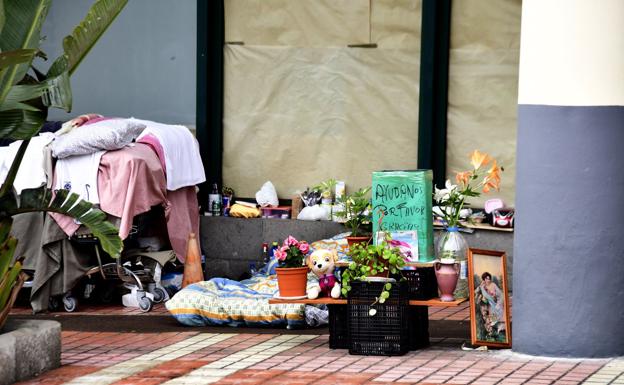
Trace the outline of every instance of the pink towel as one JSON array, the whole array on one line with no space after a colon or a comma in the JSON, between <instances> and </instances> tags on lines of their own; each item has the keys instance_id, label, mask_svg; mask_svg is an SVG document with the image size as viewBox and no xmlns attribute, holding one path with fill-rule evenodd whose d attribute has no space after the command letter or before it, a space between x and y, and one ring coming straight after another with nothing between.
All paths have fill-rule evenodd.
<instances>
[{"instance_id":1,"label":"pink towel","mask_svg":"<svg viewBox=\"0 0 624 385\"><path fill-rule=\"evenodd\" d=\"M166 165L163 147L160 142L155 136L151 134L147 134L136 141L139 143L143 143L147 144L151 147L153 151L155 151L160 161L162 168L166 176Z\"/></svg>"}]
</instances>

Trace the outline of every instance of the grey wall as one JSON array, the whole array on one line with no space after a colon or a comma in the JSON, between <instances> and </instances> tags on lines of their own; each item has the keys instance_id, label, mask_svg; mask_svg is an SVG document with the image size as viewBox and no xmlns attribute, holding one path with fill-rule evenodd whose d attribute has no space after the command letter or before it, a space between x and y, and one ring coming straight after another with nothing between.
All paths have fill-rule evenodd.
<instances>
[{"instance_id":1,"label":"grey wall","mask_svg":"<svg viewBox=\"0 0 624 385\"><path fill-rule=\"evenodd\" d=\"M624 142L624 107L519 105L518 119L518 161L514 250L513 349L519 352L538 355L585 357L619 356L624 354L624 257L622 224L624 180L624 154L621 147Z\"/></svg>"},{"instance_id":2,"label":"grey wall","mask_svg":"<svg viewBox=\"0 0 624 385\"><path fill-rule=\"evenodd\" d=\"M52 109L48 120L65 120L78 114L92 112L112 116L128 117L133 116L168 123L195 124L196 98L196 0L131 0L71 77L74 100L72 113L67 114L60 110ZM42 48L51 61L60 54L63 37L70 33L87 12L91 4L91 0L54 0L43 29L44 40ZM51 63L45 63L40 67L47 68Z\"/></svg>"}]
</instances>

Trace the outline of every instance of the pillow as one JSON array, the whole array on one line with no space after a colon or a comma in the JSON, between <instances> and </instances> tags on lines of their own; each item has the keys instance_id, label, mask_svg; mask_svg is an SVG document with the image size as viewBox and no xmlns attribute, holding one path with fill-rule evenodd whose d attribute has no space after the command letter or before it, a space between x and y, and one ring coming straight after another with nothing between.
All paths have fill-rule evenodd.
<instances>
[{"instance_id":1,"label":"pillow","mask_svg":"<svg viewBox=\"0 0 624 385\"><path fill-rule=\"evenodd\" d=\"M60 159L75 155L79 155L90 154L102 150L115 150L125 147L138 137L145 127L145 125L140 123L124 119L111 119L100 121L95 123L74 128L69 132L60 136L56 137L51 146L53 156Z\"/></svg>"}]
</instances>

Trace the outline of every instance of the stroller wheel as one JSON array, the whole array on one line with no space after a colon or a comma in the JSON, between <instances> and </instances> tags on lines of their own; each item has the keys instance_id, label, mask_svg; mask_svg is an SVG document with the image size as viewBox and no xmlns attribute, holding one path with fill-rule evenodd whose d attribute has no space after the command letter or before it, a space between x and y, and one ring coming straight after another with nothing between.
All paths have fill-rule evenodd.
<instances>
[{"instance_id":1,"label":"stroller wheel","mask_svg":"<svg viewBox=\"0 0 624 385\"><path fill-rule=\"evenodd\" d=\"M138 301L139 307L142 312L149 312L152 308L152 302L147 296L140 298Z\"/></svg>"},{"instance_id":2,"label":"stroller wheel","mask_svg":"<svg viewBox=\"0 0 624 385\"><path fill-rule=\"evenodd\" d=\"M76 309L77 305L77 299L71 296L67 295L63 297L63 306L66 312L72 312Z\"/></svg>"},{"instance_id":3,"label":"stroller wheel","mask_svg":"<svg viewBox=\"0 0 624 385\"><path fill-rule=\"evenodd\" d=\"M166 297L165 293L161 288L157 287L153 289L151 293L153 294L154 298L153 302L156 303L161 303L164 299Z\"/></svg>"}]
</instances>

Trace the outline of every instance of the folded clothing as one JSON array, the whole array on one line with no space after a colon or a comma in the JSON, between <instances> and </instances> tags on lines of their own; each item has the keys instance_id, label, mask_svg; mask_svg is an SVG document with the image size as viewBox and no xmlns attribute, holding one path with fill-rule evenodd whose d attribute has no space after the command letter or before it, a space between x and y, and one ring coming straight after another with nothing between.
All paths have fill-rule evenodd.
<instances>
[{"instance_id":1,"label":"folded clothing","mask_svg":"<svg viewBox=\"0 0 624 385\"><path fill-rule=\"evenodd\" d=\"M65 189L70 191L79 195L81 199L96 204L100 204L97 181L99 165L104 151L98 151L90 154L73 156L61 159L56 162L55 173L54 189Z\"/></svg>"},{"instance_id":2,"label":"folded clothing","mask_svg":"<svg viewBox=\"0 0 624 385\"><path fill-rule=\"evenodd\" d=\"M109 119L97 121L96 123L82 125L73 129L65 134L56 137L51 146L53 156L60 159L75 155L81 155L94 153L103 150L116 150L126 146L135 140L144 129L145 125L138 122L125 119Z\"/></svg>"},{"instance_id":3,"label":"folded clothing","mask_svg":"<svg viewBox=\"0 0 624 385\"><path fill-rule=\"evenodd\" d=\"M196 139L186 127L178 125L169 125L146 120L132 118L126 120L128 121L144 125L145 129L140 135L139 140L145 136L152 135L157 138L161 145L164 153L166 169L167 190L173 191L182 187L191 186L204 182L206 180L203 166L199 150L199 145Z\"/></svg>"},{"instance_id":4,"label":"folded clothing","mask_svg":"<svg viewBox=\"0 0 624 385\"><path fill-rule=\"evenodd\" d=\"M261 211L254 207L249 207L244 205L238 204L233 204L230 209L229 214L231 217L248 218L256 218L261 216Z\"/></svg>"}]
</instances>

